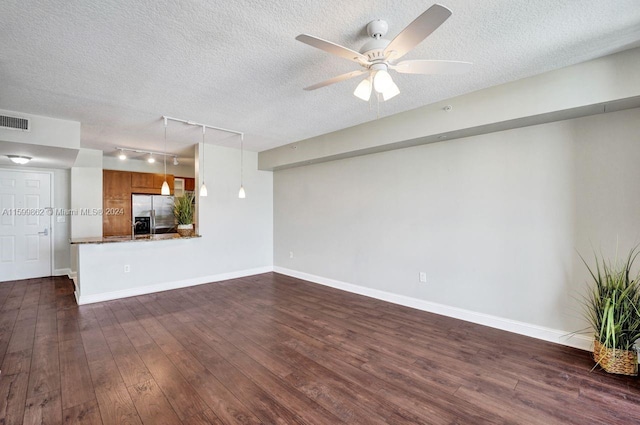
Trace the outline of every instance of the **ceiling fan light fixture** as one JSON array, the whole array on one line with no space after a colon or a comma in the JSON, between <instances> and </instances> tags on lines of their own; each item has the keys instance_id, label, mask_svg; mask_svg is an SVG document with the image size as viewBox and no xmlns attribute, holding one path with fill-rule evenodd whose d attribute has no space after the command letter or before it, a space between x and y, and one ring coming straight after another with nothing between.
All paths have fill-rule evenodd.
<instances>
[{"instance_id":1,"label":"ceiling fan light fixture","mask_svg":"<svg viewBox=\"0 0 640 425\"><path fill-rule=\"evenodd\" d=\"M386 69L383 69L376 71L373 80L373 86L377 93L384 93L392 88L393 85L395 85L390 75Z\"/></svg>"},{"instance_id":2,"label":"ceiling fan light fixture","mask_svg":"<svg viewBox=\"0 0 640 425\"><path fill-rule=\"evenodd\" d=\"M372 85L369 77L360 82L353 93L356 97L365 101L369 101L371 95L372 89Z\"/></svg>"},{"instance_id":3,"label":"ceiling fan light fixture","mask_svg":"<svg viewBox=\"0 0 640 425\"><path fill-rule=\"evenodd\" d=\"M305 91L314 90L349 79L358 77L369 72L369 82L378 95L382 93L384 100L388 100L400 93L389 74L389 68L401 74L421 74L425 75L444 74L460 74L469 70L471 63L458 61L436 60L412 60L395 63L401 58L408 53L435 31L452 15L452 11L442 5L434 4L415 19L391 40L384 39L388 29L387 22L380 19L370 22L367 26L367 33L371 38L357 51L323 39L307 34L297 35L296 40L333 55L357 63L361 69L357 71L352 71L304 88ZM354 95L361 99L368 100L370 96L370 90L365 82L361 82L355 90Z\"/></svg>"},{"instance_id":4,"label":"ceiling fan light fixture","mask_svg":"<svg viewBox=\"0 0 640 425\"><path fill-rule=\"evenodd\" d=\"M32 158L30 157L18 155L7 155L7 156L12 162L16 164L23 165L29 162Z\"/></svg>"},{"instance_id":5,"label":"ceiling fan light fixture","mask_svg":"<svg viewBox=\"0 0 640 425\"><path fill-rule=\"evenodd\" d=\"M386 101L394 97L400 93L399 89L395 83L391 82L391 85L382 93L383 97L383 100Z\"/></svg>"},{"instance_id":6,"label":"ceiling fan light fixture","mask_svg":"<svg viewBox=\"0 0 640 425\"><path fill-rule=\"evenodd\" d=\"M126 153L125 155L124 150L121 149L119 154L118 157L121 160L126 160L127 158Z\"/></svg>"},{"instance_id":7,"label":"ceiling fan light fixture","mask_svg":"<svg viewBox=\"0 0 640 425\"><path fill-rule=\"evenodd\" d=\"M150 163L155 163L155 159L152 154L150 154L147 160L149 164Z\"/></svg>"}]
</instances>

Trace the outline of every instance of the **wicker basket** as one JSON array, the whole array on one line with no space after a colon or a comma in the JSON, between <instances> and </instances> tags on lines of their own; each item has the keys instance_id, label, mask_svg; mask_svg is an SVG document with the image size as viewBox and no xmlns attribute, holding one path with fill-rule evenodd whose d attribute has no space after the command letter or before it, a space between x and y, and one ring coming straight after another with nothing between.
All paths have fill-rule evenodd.
<instances>
[{"instance_id":1,"label":"wicker basket","mask_svg":"<svg viewBox=\"0 0 640 425\"><path fill-rule=\"evenodd\" d=\"M594 339L594 349L593 353L594 359L605 371L609 373L636 376L638 373L638 366L637 353L635 350L629 351L618 349L614 349L608 348L599 343L598 339Z\"/></svg>"},{"instance_id":2,"label":"wicker basket","mask_svg":"<svg viewBox=\"0 0 640 425\"><path fill-rule=\"evenodd\" d=\"M179 233L181 237L187 237L192 236L193 230L193 228L184 229L178 228L177 231L178 235Z\"/></svg>"}]
</instances>

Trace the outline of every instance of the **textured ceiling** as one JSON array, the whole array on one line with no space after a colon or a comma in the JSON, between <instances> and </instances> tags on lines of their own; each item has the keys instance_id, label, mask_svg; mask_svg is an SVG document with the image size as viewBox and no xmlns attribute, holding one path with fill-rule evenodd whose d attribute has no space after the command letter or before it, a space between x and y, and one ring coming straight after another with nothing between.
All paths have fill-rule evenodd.
<instances>
[{"instance_id":1,"label":"textured ceiling","mask_svg":"<svg viewBox=\"0 0 640 425\"><path fill-rule=\"evenodd\" d=\"M365 25L377 17L388 21L390 39L433 3L429 1L257 0L212 1L114 0L91 1L81 0L3 0L0 25L0 108L82 122L82 147L101 149L112 155L114 145L153 150L162 149L162 114L246 132L245 147L259 151L376 119L376 110L352 95L358 78L310 92L301 88L355 69L355 64L297 42L294 36L305 32L358 50L367 40ZM451 18L404 59L442 59L474 62L473 72L460 76L392 75L402 94L380 105L380 116L394 114L454 96L580 62L640 45L640 5L637 0L558 1L538 0L444 0L440 3L454 11ZM172 122L169 126L169 151L178 152L202 139L201 130ZM237 147L239 137L208 131L206 142Z\"/></svg>"}]
</instances>

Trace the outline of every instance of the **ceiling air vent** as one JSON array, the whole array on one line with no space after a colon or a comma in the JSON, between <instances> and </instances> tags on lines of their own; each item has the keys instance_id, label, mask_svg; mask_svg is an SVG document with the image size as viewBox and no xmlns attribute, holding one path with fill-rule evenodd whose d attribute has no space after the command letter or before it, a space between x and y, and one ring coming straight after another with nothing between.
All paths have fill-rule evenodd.
<instances>
[{"instance_id":1,"label":"ceiling air vent","mask_svg":"<svg viewBox=\"0 0 640 425\"><path fill-rule=\"evenodd\" d=\"M30 131L30 123L29 119L22 118L3 115L0 115L0 129L8 129L26 131Z\"/></svg>"}]
</instances>

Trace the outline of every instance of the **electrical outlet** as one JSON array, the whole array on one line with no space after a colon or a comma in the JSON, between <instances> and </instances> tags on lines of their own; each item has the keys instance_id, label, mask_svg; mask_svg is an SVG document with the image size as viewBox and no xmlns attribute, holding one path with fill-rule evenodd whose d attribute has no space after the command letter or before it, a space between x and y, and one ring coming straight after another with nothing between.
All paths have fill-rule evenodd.
<instances>
[{"instance_id":1,"label":"electrical outlet","mask_svg":"<svg viewBox=\"0 0 640 425\"><path fill-rule=\"evenodd\" d=\"M129 273L130 271L130 265L124 265L124 273Z\"/></svg>"},{"instance_id":2,"label":"electrical outlet","mask_svg":"<svg viewBox=\"0 0 640 425\"><path fill-rule=\"evenodd\" d=\"M289 253L289 257L290 259L294 258L294 254L293 251L290 251Z\"/></svg>"},{"instance_id":3,"label":"electrical outlet","mask_svg":"<svg viewBox=\"0 0 640 425\"><path fill-rule=\"evenodd\" d=\"M426 272L420 272L419 275L419 281L423 283L426 283L427 281L427 276Z\"/></svg>"}]
</instances>

